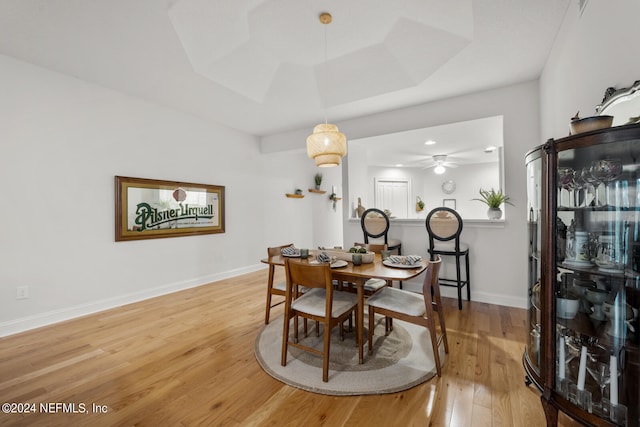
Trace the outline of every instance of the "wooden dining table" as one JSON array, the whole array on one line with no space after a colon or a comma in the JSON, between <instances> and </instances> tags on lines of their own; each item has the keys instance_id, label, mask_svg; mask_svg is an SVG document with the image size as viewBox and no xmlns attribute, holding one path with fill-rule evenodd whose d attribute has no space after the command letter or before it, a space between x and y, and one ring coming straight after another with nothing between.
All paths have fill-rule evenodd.
<instances>
[{"instance_id":1,"label":"wooden dining table","mask_svg":"<svg viewBox=\"0 0 640 427\"><path fill-rule=\"evenodd\" d=\"M348 282L355 285L357 290L357 308L358 312L357 321L357 341L360 365L364 362L364 307L365 303L364 298L364 285L366 281L372 278L378 278L387 281L401 281L408 280L417 276L424 272L429 264L428 259L423 259L419 265L414 268L409 268L391 267L384 265L380 254L376 254L373 262L356 266L351 262L347 262L347 266L332 268L332 279L341 282ZM278 255L260 260L266 264L278 266L284 266L286 257ZM307 259L293 258L301 262L305 262L314 261L317 253L323 252L319 250L311 250Z\"/></svg>"}]
</instances>

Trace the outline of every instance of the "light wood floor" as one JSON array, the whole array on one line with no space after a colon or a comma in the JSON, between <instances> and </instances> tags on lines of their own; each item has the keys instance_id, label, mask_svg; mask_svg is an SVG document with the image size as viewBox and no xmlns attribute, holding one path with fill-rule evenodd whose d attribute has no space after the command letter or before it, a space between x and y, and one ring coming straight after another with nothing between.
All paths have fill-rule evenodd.
<instances>
[{"instance_id":1,"label":"light wood floor","mask_svg":"<svg viewBox=\"0 0 640 427\"><path fill-rule=\"evenodd\" d=\"M257 363L253 352L254 340L263 323L266 275L263 271L130 305L44 328L0 339L0 402L36 403L36 414L21 415L0 413L0 425L33 426L104 425L179 426L213 425L236 426L270 425L313 426L544 426L544 417L537 391L525 385L521 357L527 331L524 310L479 303L465 303L462 311L458 311L454 300L446 300L446 319L450 348L442 376L405 392L378 396L334 397L314 394L286 386L264 373ZM40 403L84 403L87 413L65 414L59 406L58 413L41 413ZM106 408L106 413L93 413L94 404ZM282 312L280 306L271 312L275 318ZM562 417L564 426L575 425Z\"/></svg>"}]
</instances>

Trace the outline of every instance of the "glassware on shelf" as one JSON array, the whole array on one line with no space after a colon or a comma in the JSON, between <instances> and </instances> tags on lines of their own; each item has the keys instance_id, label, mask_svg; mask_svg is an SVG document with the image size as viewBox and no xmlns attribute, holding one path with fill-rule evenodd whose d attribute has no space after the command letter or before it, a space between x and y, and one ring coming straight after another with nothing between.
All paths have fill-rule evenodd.
<instances>
[{"instance_id":1,"label":"glassware on shelf","mask_svg":"<svg viewBox=\"0 0 640 427\"><path fill-rule=\"evenodd\" d=\"M574 186L574 169L569 167L558 167L558 206L563 208L562 197L562 189L569 191L570 196ZM569 204L564 207L569 207L571 203L571 196L570 199Z\"/></svg>"},{"instance_id":2,"label":"glassware on shelf","mask_svg":"<svg viewBox=\"0 0 640 427\"><path fill-rule=\"evenodd\" d=\"M588 181L592 186L594 190L594 201L593 205L597 207L602 205L600 199L598 190L602 181L595 173L595 169L593 165L589 168L589 172L587 176Z\"/></svg>"},{"instance_id":3,"label":"glassware on shelf","mask_svg":"<svg viewBox=\"0 0 640 427\"><path fill-rule=\"evenodd\" d=\"M601 413L608 413L608 409L602 404L605 397L605 390L606 386L610 383L610 370L609 363L597 362L587 364L587 370L599 386L600 392L600 396L601 400L597 403L592 403L593 407Z\"/></svg>"},{"instance_id":4,"label":"glassware on shelf","mask_svg":"<svg viewBox=\"0 0 640 427\"><path fill-rule=\"evenodd\" d=\"M586 298L593 306L593 312L589 315L592 320L601 322L607 319L603 311L603 305L608 295L608 291L596 288L590 288L586 290Z\"/></svg>"},{"instance_id":5,"label":"glassware on shelf","mask_svg":"<svg viewBox=\"0 0 640 427\"><path fill-rule=\"evenodd\" d=\"M618 178L622 172L622 164L620 159L606 159L604 160L599 160L593 161L590 170L592 176L600 182L605 183L605 195L606 205L611 205L610 190L610 183ZM597 196L597 188L596 190L596 198Z\"/></svg>"},{"instance_id":6,"label":"glassware on shelf","mask_svg":"<svg viewBox=\"0 0 640 427\"><path fill-rule=\"evenodd\" d=\"M583 168L575 170L574 175L574 206L577 207L588 206L589 202L588 197L588 189L590 174L588 168ZM581 189L583 195L582 200L580 197Z\"/></svg>"}]
</instances>

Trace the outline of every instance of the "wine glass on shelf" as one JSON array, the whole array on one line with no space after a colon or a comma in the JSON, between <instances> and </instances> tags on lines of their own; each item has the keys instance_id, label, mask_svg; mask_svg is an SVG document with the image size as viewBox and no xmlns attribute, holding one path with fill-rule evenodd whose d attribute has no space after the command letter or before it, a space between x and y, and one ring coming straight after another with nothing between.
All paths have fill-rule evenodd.
<instances>
[{"instance_id":1,"label":"wine glass on shelf","mask_svg":"<svg viewBox=\"0 0 640 427\"><path fill-rule=\"evenodd\" d=\"M622 172L622 162L618 159L607 159L601 160L593 161L591 167L591 174L601 182L605 182L605 195L606 205L610 205L610 191L609 184L620 176Z\"/></svg>"},{"instance_id":2,"label":"wine glass on shelf","mask_svg":"<svg viewBox=\"0 0 640 427\"><path fill-rule=\"evenodd\" d=\"M558 206L562 208L562 190L565 189L568 191L571 191L573 187L574 175L575 171L569 167L559 167L557 172L558 174Z\"/></svg>"},{"instance_id":3,"label":"wine glass on shelf","mask_svg":"<svg viewBox=\"0 0 640 427\"><path fill-rule=\"evenodd\" d=\"M601 399L599 404L594 404L598 409L598 405L601 411L605 409L603 404L605 388L610 382L610 369L608 363L598 362L592 363L594 364L588 363L587 366L587 370L594 379L598 384L600 389Z\"/></svg>"},{"instance_id":4,"label":"wine glass on shelf","mask_svg":"<svg viewBox=\"0 0 640 427\"><path fill-rule=\"evenodd\" d=\"M576 169L574 173L574 179L573 183L574 187L574 207L580 207L583 203L586 207L587 199L587 190L588 182L585 174L589 175L588 171L587 172L584 168L580 169ZM583 190L582 203L580 200L580 191Z\"/></svg>"},{"instance_id":5,"label":"wine glass on shelf","mask_svg":"<svg viewBox=\"0 0 640 427\"><path fill-rule=\"evenodd\" d=\"M594 197L593 202L593 206L600 206L598 194L598 188L601 183L601 181L592 175L590 167L586 167L582 169L582 177L586 183L586 186L590 184L593 188ZM586 199L586 194L585 197Z\"/></svg>"}]
</instances>

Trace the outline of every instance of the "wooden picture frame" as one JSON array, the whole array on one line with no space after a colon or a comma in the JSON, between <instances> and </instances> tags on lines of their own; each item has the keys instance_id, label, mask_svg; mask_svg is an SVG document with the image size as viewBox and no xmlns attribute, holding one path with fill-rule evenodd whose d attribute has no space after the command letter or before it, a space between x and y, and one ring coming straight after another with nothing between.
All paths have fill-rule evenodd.
<instances>
[{"instance_id":1,"label":"wooden picture frame","mask_svg":"<svg viewBox=\"0 0 640 427\"><path fill-rule=\"evenodd\" d=\"M442 206L445 207L450 208L454 210L456 210L456 199L443 199L443 203Z\"/></svg>"},{"instance_id":2,"label":"wooden picture frame","mask_svg":"<svg viewBox=\"0 0 640 427\"><path fill-rule=\"evenodd\" d=\"M225 233L225 214L224 210L225 186L115 176L115 241L122 241L161 238L218 233Z\"/></svg>"}]
</instances>

